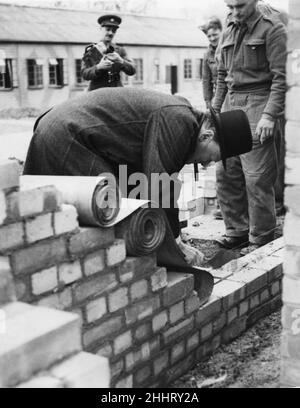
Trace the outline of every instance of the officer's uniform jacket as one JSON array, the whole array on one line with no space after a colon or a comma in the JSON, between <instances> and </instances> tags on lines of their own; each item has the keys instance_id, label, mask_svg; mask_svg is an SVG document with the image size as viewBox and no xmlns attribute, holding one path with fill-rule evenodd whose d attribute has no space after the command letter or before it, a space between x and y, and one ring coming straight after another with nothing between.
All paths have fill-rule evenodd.
<instances>
[{"instance_id":1,"label":"officer's uniform jacket","mask_svg":"<svg viewBox=\"0 0 300 408\"><path fill-rule=\"evenodd\" d=\"M207 52L205 54L203 60L203 76L202 80L203 86L203 93L206 104L210 103L212 101L215 91L217 82L218 70L217 62L215 56L216 52L216 48L210 45Z\"/></svg>"},{"instance_id":2,"label":"officer's uniform jacket","mask_svg":"<svg viewBox=\"0 0 300 408\"><path fill-rule=\"evenodd\" d=\"M127 56L125 48L121 46L113 44L107 49L105 45L101 42L100 43L87 46L82 61L82 67L81 72L83 79L90 81L88 90L92 90L105 87L122 87L121 74L120 76L121 71L130 76L134 75L136 71L133 63ZM115 51L123 58L124 62L123 64L118 63L114 63L110 70L102 70L97 68L97 64L101 61L104 55L114 51Z\"/></svg>"}]
</instances>

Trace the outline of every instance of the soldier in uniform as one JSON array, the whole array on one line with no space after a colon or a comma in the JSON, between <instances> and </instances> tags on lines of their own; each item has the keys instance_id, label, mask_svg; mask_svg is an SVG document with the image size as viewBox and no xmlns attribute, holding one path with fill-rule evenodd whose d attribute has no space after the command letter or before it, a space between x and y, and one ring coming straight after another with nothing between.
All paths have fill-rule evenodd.
<instances>
[{"instance_id":1,"label":"soldier in uniform","mask_svg":"<svg viewBox=\"0 0 300 408\"><path fill-rule=\"evenodd\" d=\"M222 31L222 22L216 18L211 20L208 24L203 30L207 36L210 43L209 47L203 58L203 76L202 80L203 88L203 94L207 109L210 109L212 105L212 100L214 96L215 91L217 82L217 77L218 73L217 68L217 61L215 56L221 35Z\"/></svg>"},{"instance_id":2,"label":"soldier in uniform","mask_svg":"<svg viewBox=\"0 0 300 408\"><path fill-rule=\"evenodd\" d=\"M84 79L90 81L88 90L91 91L99 88L108 87L121 87L122 85L120 73L123 72L130 76L134 75L136 71L133 63L127 56L125 48L115 44L112 42L122 20L119 16L113 15L103 15L97 20L101 27L102 39L99 43L89 45L86 49L82 61L82 68L81 72Z\"/></svg>"},{"instance_id":3,"label":"soldier in uniform","mask_svg":"<svg viewBox=\"0 0 300 408\"><path fill-rule=\"evenodd\" d=\"M257 6L258 0L224 0L231 11L232 18L228 21L220 46L220 56L216 94L213 103L213 107L217 112L238 109L242 109L247 113L251 126L253 141L253 149L250 153L232 158L228 162L226 173L222 166L217 165L217 193L226 227L226 235L218 241L224 248L246 247L242 254L249 252L273 240L276 226L275 201L275 195L274 188L277 176L277 158L275 146L275 136L278 123L284 112L286 85L285 69L287 50L287 34L284 25L276 18L263 15Z\"/></svg>"}]
</instances>

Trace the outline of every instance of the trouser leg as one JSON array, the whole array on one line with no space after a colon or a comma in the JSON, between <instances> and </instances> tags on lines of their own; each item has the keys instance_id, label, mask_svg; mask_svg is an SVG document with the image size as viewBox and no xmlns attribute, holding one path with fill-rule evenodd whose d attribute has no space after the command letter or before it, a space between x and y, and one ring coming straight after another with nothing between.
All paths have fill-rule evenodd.
<instances>
[{"instance_id":1,"label":"trouser leg","mask_svg":"<svg viewBox=\"0 0 300 408\"><path fill-rule=\"evenodd\" d=\"M221 162L217 163L216 174L217 197L219 202L226 229L226 235L229 237L241 237L247 235L249 231L248 209L245 179L242 167L240 157L235 157L227 160L227 171L225 171Z\"/></svg>"},{"instance_id":2,"label":"trouser leg","mask_svg":"<svg viewBox=\"0 0 300 408\"><path fill-rule=\"evenodd\" d=\"M248 199L249 209L249 214L250 236L249 241L254 244L263 245L271 241L274 237L276 225L275 202L275 190L274 188L277 175L277 161L275 143L269 143L255 149L251 152L241 156L241 161L245 177Z\"/></svg>"}]
</instances>

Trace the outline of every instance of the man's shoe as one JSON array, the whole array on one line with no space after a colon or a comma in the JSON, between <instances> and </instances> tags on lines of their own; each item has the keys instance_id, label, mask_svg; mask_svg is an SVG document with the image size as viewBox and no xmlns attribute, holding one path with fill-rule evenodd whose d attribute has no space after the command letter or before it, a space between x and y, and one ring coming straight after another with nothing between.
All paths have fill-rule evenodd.
<instances>
[{"instance_id":1,"label":"man's shoe","mask_svg":"<svg viewBox=\"0 0 300 408\"><path fill-rule=\"evenodd\" d=\"M243 248L249 245L249 240L248 235L247 235L240 237L228 237L226 235L215 241L222 247L226 249L238 249Z\"/></svg>"},{"instance_id":2,"label":"man's shoe","mask_svg":"<svg viewBox=\"0 0 300 408\"><path fill-rule=\"evenodd\" d=\"M244 256L251 253L252 252L260 248L263 245L254 244L250 244L250 245L240 251L240 255L243 256Z\"/></svg>"}]
</instances>

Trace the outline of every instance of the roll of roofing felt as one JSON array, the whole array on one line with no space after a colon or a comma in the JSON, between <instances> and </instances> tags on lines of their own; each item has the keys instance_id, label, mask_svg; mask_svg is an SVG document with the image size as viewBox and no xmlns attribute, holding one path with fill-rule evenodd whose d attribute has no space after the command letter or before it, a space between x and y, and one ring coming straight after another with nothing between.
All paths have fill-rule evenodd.
<instances>
[{"instance_id":1,"label":"roll of roofing felt","mask_svg":"<svg viewBox=\"0 0 300 408\"><path fill-rule=\"evenodd\" d=\"M79 222L81 225L94 226L109 227L114 225L118 215L119 215L121 198L119 189L114 178L102 177L51 176L26 176L20 176L20 182L21 190L30 189L52 185L61 193L63 202L74 205L78 213Z\"/></svg>"},{"instance_id":2,"label":"roll of roofing felt","mask_svg":"<svg viewBox=\"0 0 300 408\"><path fill-rule=\"evenodd\" d=\"M131 256L146 256L156 251L162 243L165 237L166 229L165 217L163 211L157 208L150 208L150 203L140 208L116 225L115 230L116 237L124 239L126 246L127 254Z\"/></svg>"}]
</instances>

